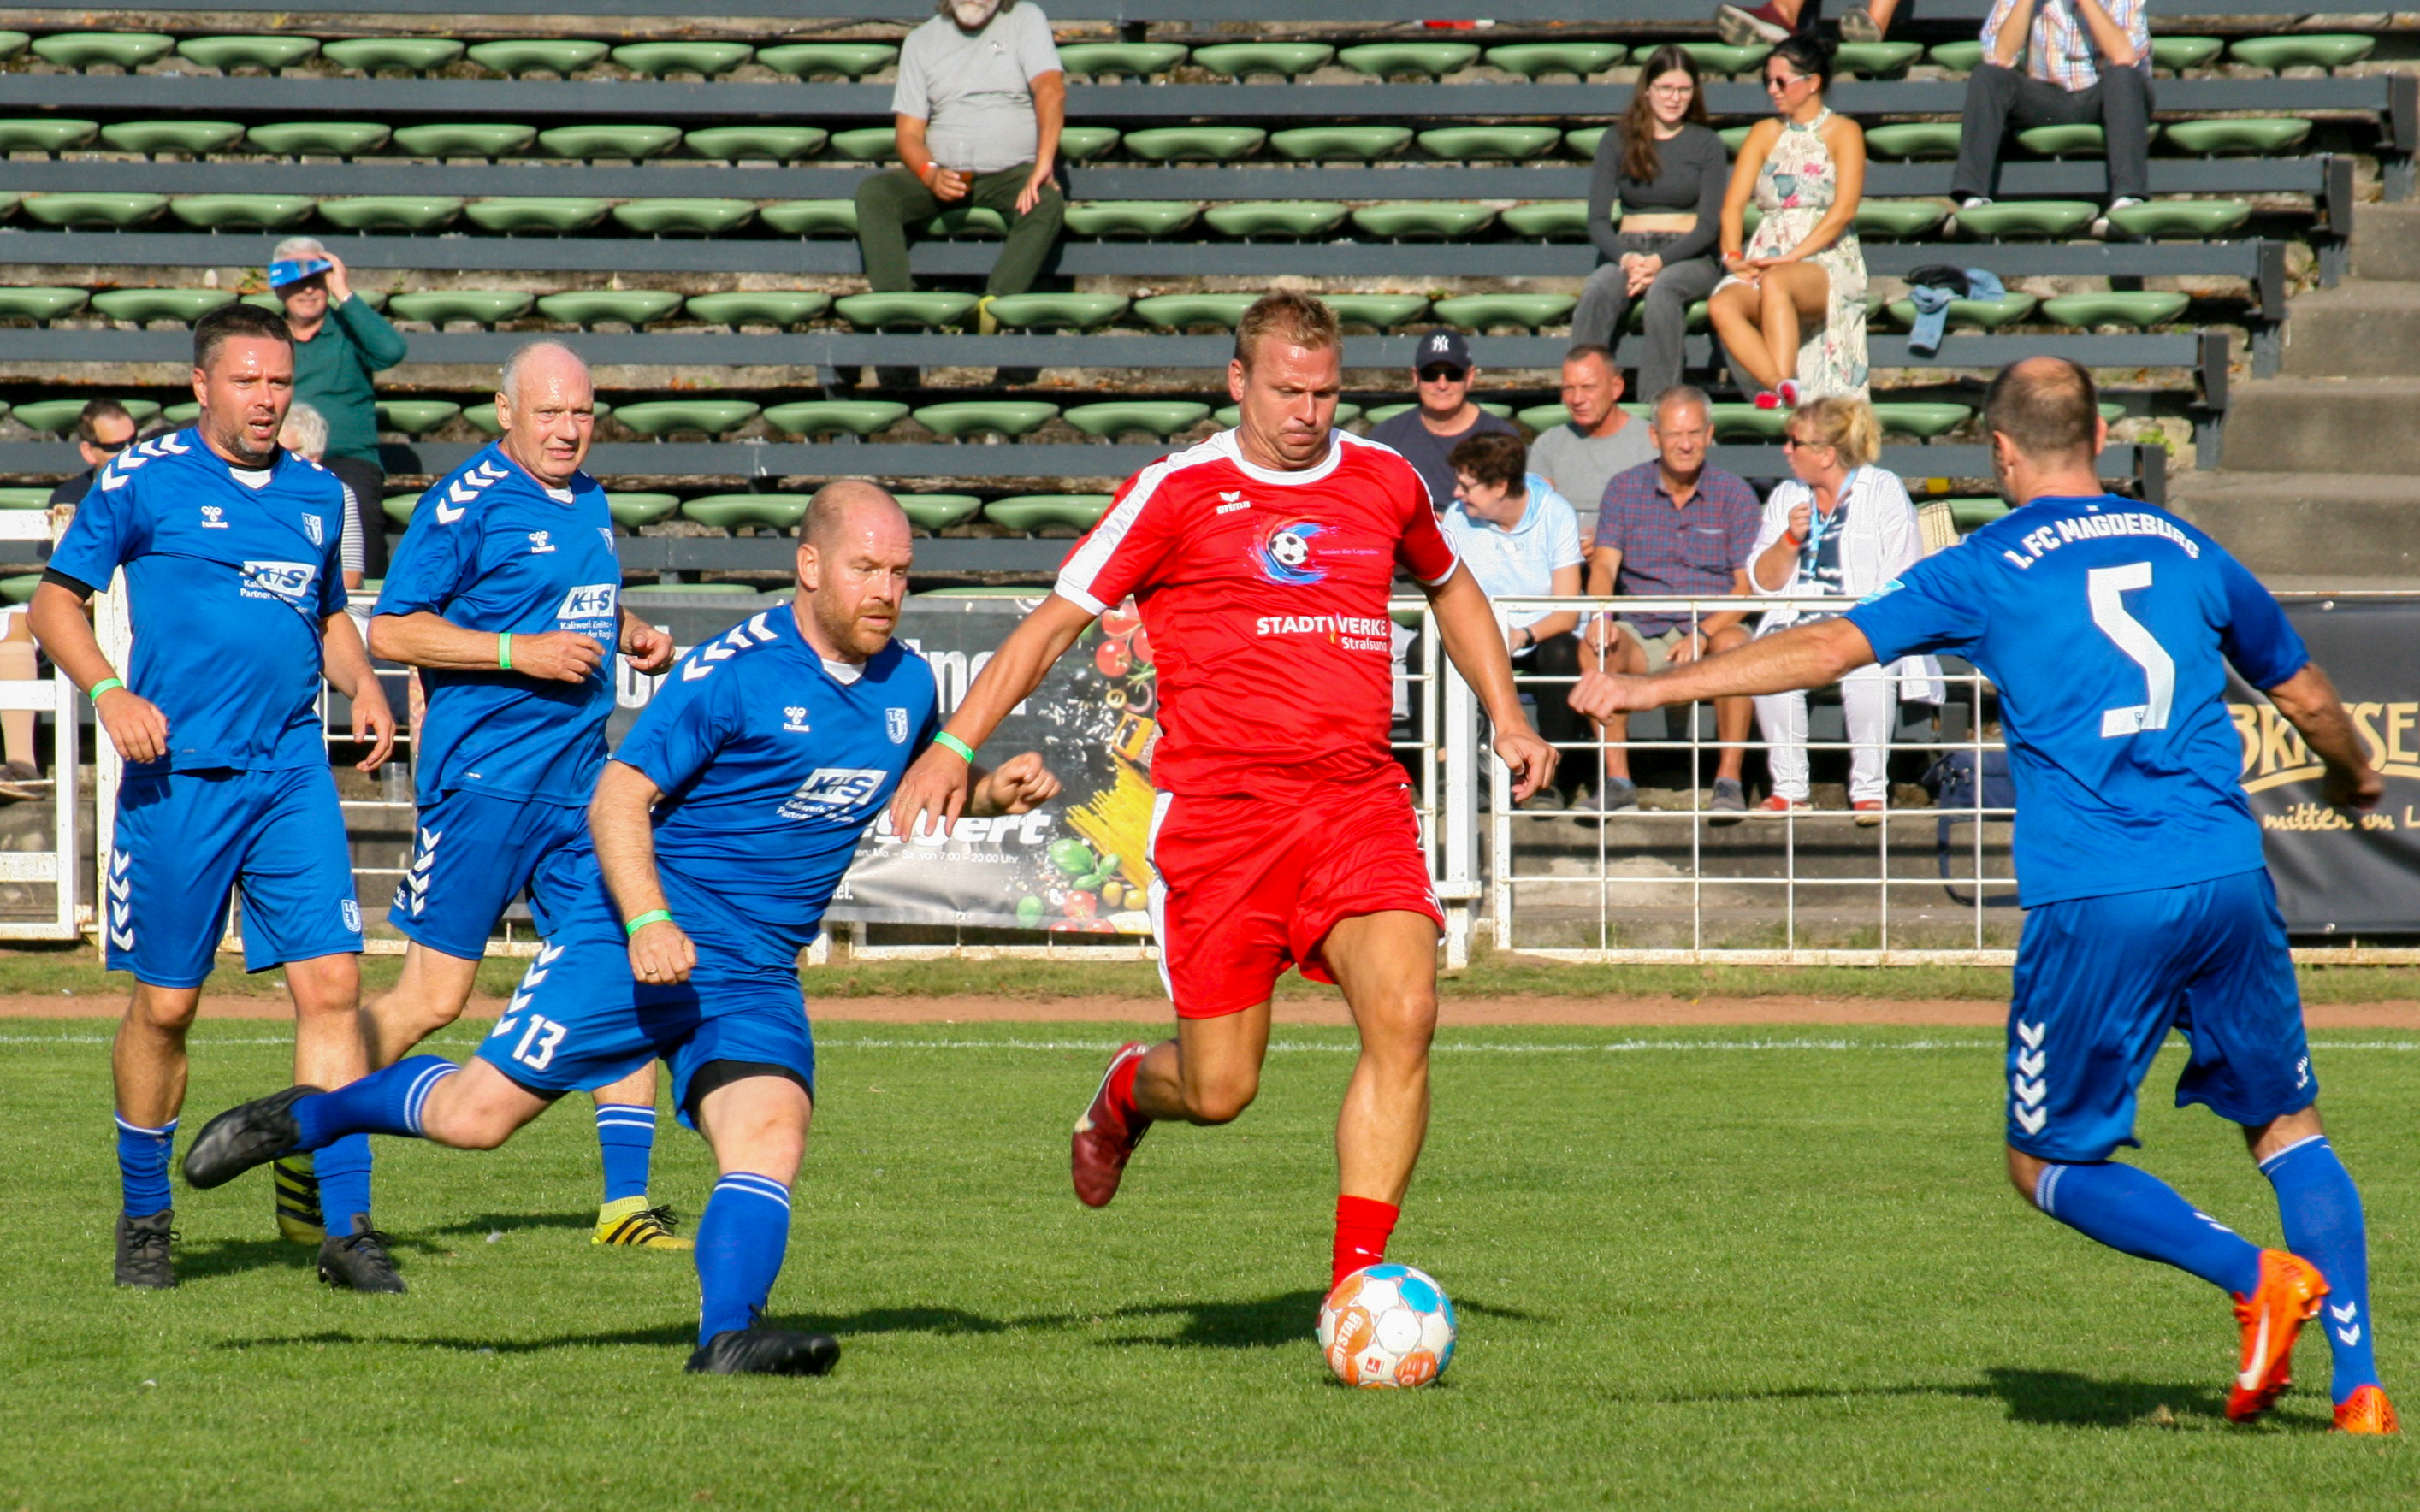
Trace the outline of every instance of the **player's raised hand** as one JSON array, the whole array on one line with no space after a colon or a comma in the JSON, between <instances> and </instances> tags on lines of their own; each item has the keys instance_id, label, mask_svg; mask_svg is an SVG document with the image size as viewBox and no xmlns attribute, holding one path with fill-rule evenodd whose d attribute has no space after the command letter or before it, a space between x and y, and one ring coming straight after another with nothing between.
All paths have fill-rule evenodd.
<instances>
[{"instance_id":1,"label":"player's raised hand","mask_svg":"<svg viewBox=\"0 0 2420 1512\"><path fill-rule=\"evenodd\" d=\"M1511 770L1514 783L1512 798L1517 803L1538 792L1550 781L1559 761L1559 752L1533 729L1524 723L1513 728L1499 730L1494 741L1494 749Z\"/></svg>"},{"instance_id":2,"label":"player's raised hand","mask_svg":"<svg viewBox=\"0 0 2420 1512\"><path fill-rule=\"evenodd\" d=\"M659 919L642 926L629 939L628 949L633 978L642 984L665 985L686 982L696 964L695 946L677 924L668 919Z\"/></svg>"},{"instance_id":3,"label":"player's raised hand","mask_svg":"<svg viewBox=\"0 0 2420 1512\"><path fill-rule=\"evenodd\" d=\"M929 831L936 823L943 831L961 815L970 796L970 764L949 748L937 745L928 748L908 770L895 793L890 814L892 830L902 841L912 841L921 832Z\"/></svg>"},{"instance_id":4,"label":"player's raised hand","mask_svg":"<svg viewBox=\"0 0 2420 1512\"><path fill-rule=\"evenodd\" d=\"M351 698L351 731L356 741L369 740L372 748L364 759L356 764L357 769L365 772L374 771L387 761L394 748L397 734L397 722L381 687L375 676L368 676Z\"/></svg>"},{"instance_id":5,"label":"player's raised hand","mask_svg":"<svg viewBox=\"0 0 2420 1512\"><path fill-rule=\"evenodd\" d=\"M974 806L1000 814L1019 815L1030 811L1057 795L1063 787L1059 779L1047 768L1039 752L1028 751L1010 758L989 773L978 783L974 795Z\"/></svg>"},{"instance_id":6,"label":"player's raised hand","mask_svg":"<svg viewBox=\"0 0 2420 1512\"><path fill-rule=\"evenodd\" d=\"M168 722L160 708L121 686L104 692L95 703L96 714L123 762L145 763L160 760L167 754Z\"/></svg>"},{"instance_id":7,"label":"player's raised hand","mask_svg":"<svg viewBox=\"0 0 2420 1512\"><path fill-rule=\"evenodd\" d=\"M1631 711L1661 706L1661 702L1654 694L1649 679L1624 674L1594 671L1583 672L1569 697L1569 705L1574 711L1604 723Z\"/></svg>"},{"instance_id":8,"label":"player's raised hand","mask_svg":"<svg viewBox=\"0 0 2420 1512\"><path fill-rule=\"evenodd\" d=\"M551 631L524 635L516 633L510 645L511 671L540 680L580 683L592 676L604 660L605 651L591 636L572 631Z\"/></svg>"},{"instance_id":9,"label":"player's raised hand","mask_svg":"<svg viewBox=\"0 0 2420 1512\"><path fill-rule=\"evenodd\" d=\"M625 618L619 651L634 671L644 674L654 674L667 670L674 660L675 643L669 633L634 618Z\"/></svg>"}]
</instances>

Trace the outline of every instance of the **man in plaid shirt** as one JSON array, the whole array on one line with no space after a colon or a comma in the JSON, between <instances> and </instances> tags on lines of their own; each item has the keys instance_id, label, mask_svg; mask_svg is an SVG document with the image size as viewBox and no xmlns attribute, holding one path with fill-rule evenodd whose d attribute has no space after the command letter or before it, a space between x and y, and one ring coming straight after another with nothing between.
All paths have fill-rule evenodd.
<instances>
[{"instance_id":1,"label":"man in plaid shirt","mask_svg":"<svg viewBox=\"0 0 2420 1512\"><path fill-rule=\"evenodd\" d=\"M2011 122L2024 126L2101 123L2105 134L2110 211L2142 202L2147 196L2151 54L2145 0L1997 0L1982 27L1983 61L1972 71L1964 105L1961 152L1950 191L1962 208L1991 203L2006 131ZM2095 235L2110 234L2106 214L2094 224Z\"/></svg>"}]
</instances>

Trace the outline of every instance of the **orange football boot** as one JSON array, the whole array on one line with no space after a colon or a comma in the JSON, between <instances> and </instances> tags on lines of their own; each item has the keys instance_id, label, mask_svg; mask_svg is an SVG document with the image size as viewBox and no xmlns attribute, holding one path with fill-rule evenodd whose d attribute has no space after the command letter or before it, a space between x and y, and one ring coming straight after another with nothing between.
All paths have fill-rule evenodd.
<instances>
[{"instance_id":1,"label":"orange football boot","mask_svg":"<svg viewBox=\"0 0 2420 1512\"><path fill-rule=\"evenodd\" d=\"M2290 1383L2290 1356L2302 1325L2317 1315L2329 1288L2319 1269L2287 1251L2262 1250L2258 1280L2253 1294L2235 1296L2234 1312L2242 1331L2242 1350L2238 1375L2225 1414L2232 1422L2250 1422L2267 1410Z\"/></svg>"},{"instance_id":2,"label":"orange football boot","mask_svg":"<svg viewBox=\"0 0 2420 1512\"><path fill-rule=\"evenodd\" d=\"M2348 1399L2334 1409L2335 1430L2350 1434L2391 1435L2399 1433L2399 1421L2393 1406L2380 1386L2366 1383L2357 1388Z\"/></svg>"}]
</instances>

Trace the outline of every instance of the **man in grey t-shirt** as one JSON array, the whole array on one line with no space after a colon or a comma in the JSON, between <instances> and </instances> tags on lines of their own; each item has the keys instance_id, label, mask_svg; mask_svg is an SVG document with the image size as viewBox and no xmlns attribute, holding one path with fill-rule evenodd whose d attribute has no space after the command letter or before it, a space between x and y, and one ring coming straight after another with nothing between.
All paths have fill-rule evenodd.
<instances>
[{"instance_id":1,"label":"man in grey t-shirt","mask_svg":"<svg viewBox=\"0 0 2420 1512\"><path fill-rule=\"evenodd\" d=\"M1584 534L1591 528L1607 483L1614 474L1657 458L1649 425L1626 413L1620 406L1625 386L1609 350L1602 345L1585 344L1571 347L1561 365L1561 396L1571 420L1542 432L1528 449L1528 471L1543 476L1578 511Z\"/></svg>"},{"instance_id":2,"label":"man in grey t-shirt","mask_svg":"<svg viewBox=\"0 0 2420 1512\"><path fill-rule=\"evenodd\" d=\"M1065 100L1064 76L1045 15L1027 0L941 0L940 13L916 28L903 45L892 102L901 168L871 176L856 191L858 237L870 286L877 292L911 289L907 230L942 214L980 208L996 212L1008 225L1006 240L986 282L985 300L1028 290L1059 235L1064 199L1054 179Z\"/></svg>"}]
</instances>

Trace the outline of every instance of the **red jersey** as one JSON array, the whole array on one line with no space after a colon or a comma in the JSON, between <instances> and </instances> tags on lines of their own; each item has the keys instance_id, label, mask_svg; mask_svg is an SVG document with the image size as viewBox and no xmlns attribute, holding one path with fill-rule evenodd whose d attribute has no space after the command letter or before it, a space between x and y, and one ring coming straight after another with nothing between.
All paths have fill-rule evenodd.
<instances>
[{"instance_id":1,"label":"red jersey","mask_svg":"<svg viewBox=\"0 0 2420 1512\"><path fill-rule=\"evenodd\" d=\"M1392 624L1387 608L1397 564L1430 587L1446 581L1458 559L1436 524L1426 486L1412 465L1390 448L1333 430L1327 458L1304 471L1272 471L1245 461L1231 429L1139 471L1063 564L1055 592L1096 614L1135 595L1156 665L1161 734L1151 763L1155 786L1182 795L1260 795L1283 782L1363 780L1396 771L1388 745L1392 708Z\"/></svg>"}]
</instances>

